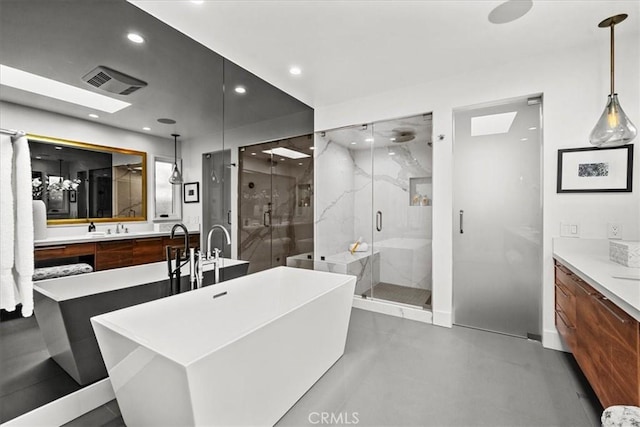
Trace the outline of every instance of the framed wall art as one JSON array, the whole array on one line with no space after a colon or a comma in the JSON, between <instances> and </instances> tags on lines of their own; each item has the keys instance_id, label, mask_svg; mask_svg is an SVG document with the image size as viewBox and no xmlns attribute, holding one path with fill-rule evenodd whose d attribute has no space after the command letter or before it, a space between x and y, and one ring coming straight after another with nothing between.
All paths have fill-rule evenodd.
<instances>
[{"instance_id":1,"label":"framed wall art","mask_svg":"<svg viewBox=\"0 0 640 427\"><path fill-rule=\"evenodd\" d=\"M633 145L625 145L619 147L562 149L558 151L557 193L585 193L608 192L632 192L633 160Z\"/></svg>"},{"instance_id":2,"label":"framed wall art","mask_svg":"<svg viewBox=\"0 0 640 427\"><path fill-rule=\"evenodd\" d=\"M184 183L184 203L199 203L199 182L192 182L190 183Z\"/></svg>"}]
</instances>

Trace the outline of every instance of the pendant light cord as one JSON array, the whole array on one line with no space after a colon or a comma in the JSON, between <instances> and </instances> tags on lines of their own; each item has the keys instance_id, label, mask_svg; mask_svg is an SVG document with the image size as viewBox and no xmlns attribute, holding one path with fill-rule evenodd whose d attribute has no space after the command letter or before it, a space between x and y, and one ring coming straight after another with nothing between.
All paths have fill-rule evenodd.
<instances>
[{"instance_id":1,"label":"pendant light cord","mask_svg":"<svg viewBox=\"0 0 640 427\"><path fill-rule=\"evenodd\" d=\"M611 83L610 92L612 96L615 92L614 85L614 45L615 47L614 40L614 31L615 23L612 23L610 27L610 79Z\"/></svg>"}]
</instances>

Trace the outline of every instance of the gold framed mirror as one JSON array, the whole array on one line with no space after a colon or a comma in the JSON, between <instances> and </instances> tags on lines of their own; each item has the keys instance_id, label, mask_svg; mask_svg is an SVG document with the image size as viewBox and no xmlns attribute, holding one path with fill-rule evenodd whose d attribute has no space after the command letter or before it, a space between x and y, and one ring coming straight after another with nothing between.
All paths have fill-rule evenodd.
<instances>
[{"instance_id":1,"label":"gold framed mirror","mask_svg":"<svg viewBox=\"0 0 640 427\"><path fill-rule=\"evenodd\" d=\"M28 134L27 138L29 142L32 168L32 195L34 200L42 200L46 207L48 225L63 225L93 222L102 222L147 221L147 160L145 152L121 148L111 147L38 135Z\"/></svg>"}]
</instances>

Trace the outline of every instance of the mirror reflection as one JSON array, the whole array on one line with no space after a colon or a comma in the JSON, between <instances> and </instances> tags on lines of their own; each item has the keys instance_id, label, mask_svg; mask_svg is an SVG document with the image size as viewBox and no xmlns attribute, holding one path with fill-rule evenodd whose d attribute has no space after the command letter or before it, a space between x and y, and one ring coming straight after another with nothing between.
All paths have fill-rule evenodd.
<instances>
[{"instance_id":1,"label":"mirror reflection","mask_svg":"<svg viewBox=\"0 0 640 427\"><path fill-rule=\"evenodd\" d=\"M105 147L88 144L34 136L29 136L32 170L32 195L34 200L42 200L46 207L48 223L65 222L106 221L114 219L134 221L146 220L146 153Z\"/></svg>"}]
</instances>

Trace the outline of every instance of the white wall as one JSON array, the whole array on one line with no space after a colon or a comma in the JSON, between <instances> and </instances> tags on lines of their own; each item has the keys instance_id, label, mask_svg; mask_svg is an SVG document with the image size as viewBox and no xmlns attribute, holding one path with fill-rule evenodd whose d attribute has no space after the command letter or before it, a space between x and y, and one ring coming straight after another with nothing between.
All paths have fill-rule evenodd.
<instances>
[{"instance_id":1,"label":"white wall","mask_svg":"<svg viewBox=\"0 0 640 427\"><path fill-rule=\"evenodd\" d=\"M453 108L536 94L543 94L543 222L543 345L559 349L561 345L554 324L552 238L558 236L560 220L568 220L581 223L582 237L606 238L606 223L613 221L623 224L623 238L640 239L640 154L635 153L634 193L556 194L556 158L558 149L589 146L588 136L604 108L609 84L608 39L603 37L599 44L578 46L566 51L549 51L547 55L517 62L498 64L490 68L472 70L471 66L461 74L391 92L377 93L373 87L370 96L331 106L315 107L315 129L322 130L433 111L434 136L434 183L433 254L434 275L433 306L434 324L447 326L452 324L452 157ZM640 45L637 33L630 34L619 31L616 35L616 87L621 104L636 126L640 126ZM441 133L445 139L437 140Z\"/></svg>"},{"instance_id":2,"label":"white wall","mask_svg":"<svg viewBox=\"0 0 640 427\"><path fill-rule=\"evenodd\" d=\"M173 157L174 153L172 140L102 125L93 121L84 120L6 102L0 102L0 126L4 128L23 130L31 134L120 148L127 148L147 153L147 221L138 223L128 223L127 227L132 231L139 231L150 230L152 226L154 184L153 163L155 155ZM87 224L77 225L49 226L47 230L48 237L64 236L71 234L83 234L86 230ZM99 223L97 229L113 227L113 223Z\"/></svg>"}]
</instances>

